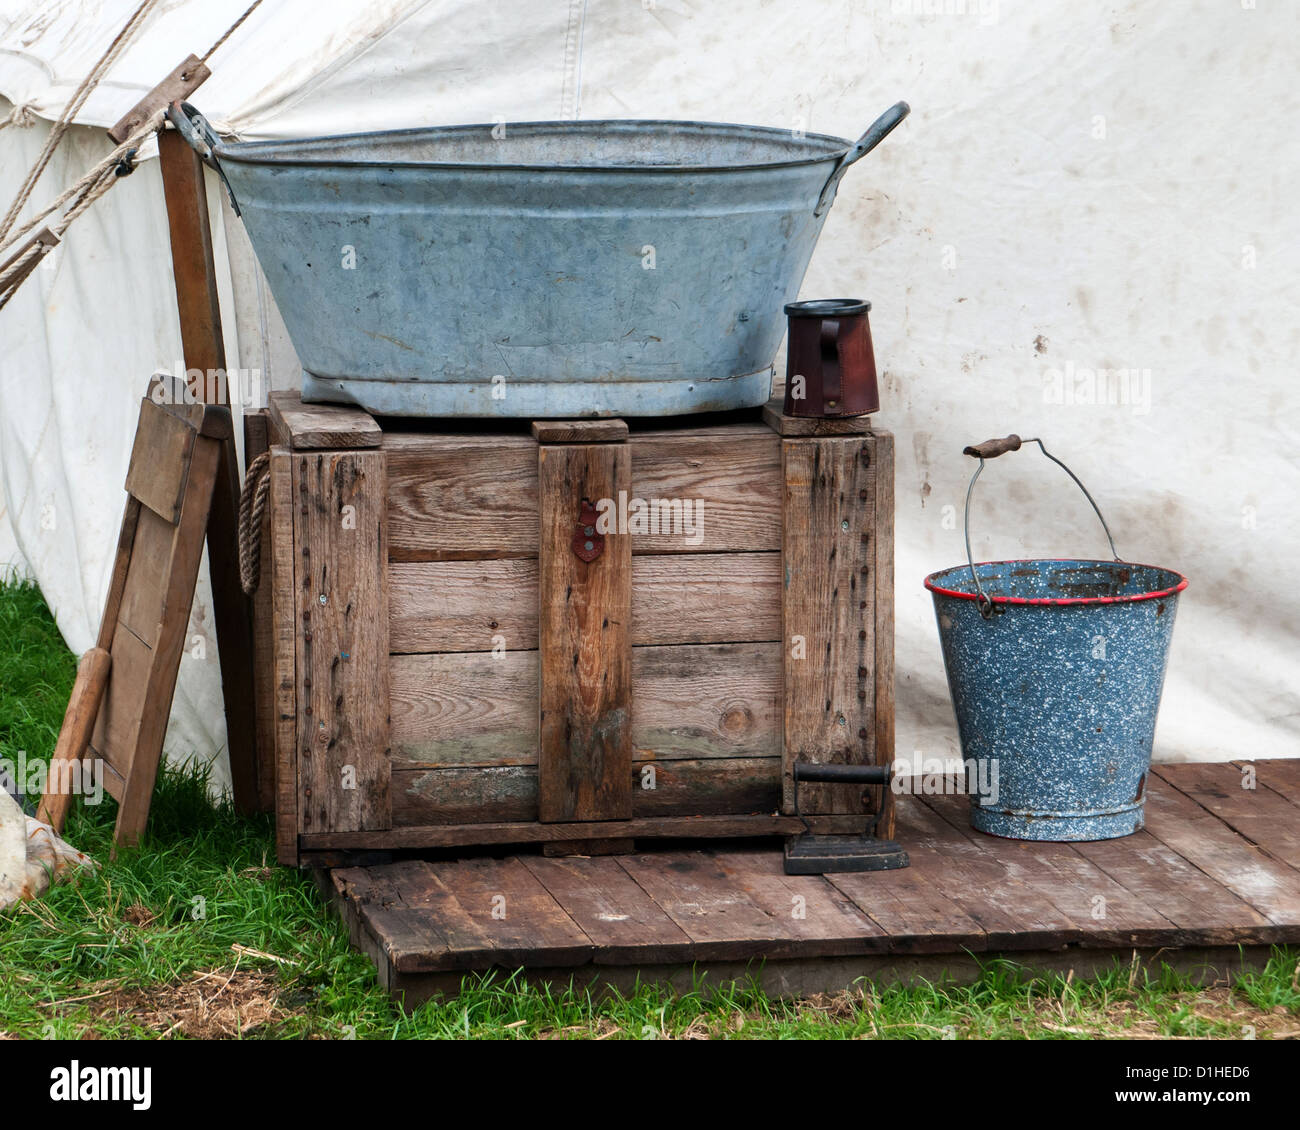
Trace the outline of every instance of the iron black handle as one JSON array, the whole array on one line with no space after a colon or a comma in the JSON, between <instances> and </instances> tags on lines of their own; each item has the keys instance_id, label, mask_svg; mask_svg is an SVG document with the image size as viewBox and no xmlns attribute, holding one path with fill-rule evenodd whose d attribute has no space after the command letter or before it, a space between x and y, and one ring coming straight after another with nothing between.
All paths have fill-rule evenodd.
<instances>
[{"instance_id":1,"label":"iron black handle","mask_svg":"<svg viewBox=\"0 0 1300 1130\"><path fill-rule=\"evenodd\" d=\"M796 781L869 785L887 785L891 777L891 770L890 766L827 764L796 762L793 767L793 776Z\"/></svg>"}]
</instances>

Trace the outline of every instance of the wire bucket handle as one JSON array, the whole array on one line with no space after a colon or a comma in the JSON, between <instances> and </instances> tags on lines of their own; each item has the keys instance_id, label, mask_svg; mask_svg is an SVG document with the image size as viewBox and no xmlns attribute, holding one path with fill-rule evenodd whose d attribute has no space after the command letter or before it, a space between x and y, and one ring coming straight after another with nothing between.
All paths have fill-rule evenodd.
<instances>
[{"instance_id":1,"label":"wire bucket handle","mask_svg":"<svg viewBox=\"0 0 1300 1130\"><path fill-rule=\"evenodd\" d=\"M1005 608L994 604L993 600L985 593L975 569L970 540L970 508L975 484L983 470L986 460L1020 449L1023 444L1036 443L1044 455L1063 469L1080 489L1096 514L1106 535L1113 559L1118 562L1122 561L1116 549L1112 534L1098 505L1081 481L1066 464L1048 452L1041 439L1035 437L1022 440L1018 435L1012 434L1004 438L992 439L964 448L963 454L978 458L979 464L970 481L965 502L964 525L965 544L971 577L977 592L977 607L985 620L991 619L993 615L1005 612Z\"/></svg>"}]
</instances>

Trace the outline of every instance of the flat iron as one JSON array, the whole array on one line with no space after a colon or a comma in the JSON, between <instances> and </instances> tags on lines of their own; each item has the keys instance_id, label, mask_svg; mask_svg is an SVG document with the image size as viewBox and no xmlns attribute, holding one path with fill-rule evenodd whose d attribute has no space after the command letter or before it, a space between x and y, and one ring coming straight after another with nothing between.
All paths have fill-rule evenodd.
<instances>
[{"instance_id":1,"label":"flat iron","mask_svg":"<svg viewBox=\"0 0 1300 1130\"><path fill-rule=\"evenodd\" d=\"M909 855L895 841L878 839L874 834L884 805L873 815L861 835L843 834L814 834L799 807L799 785L801 781L825 783L889 786L892 774L890 766L843 765L796 762L793 767L795 815L802 821L806 830L787 839L784 854L784 873L792 875L807 875L900 869L910 866Z\"/></svg>"}]
</instances>

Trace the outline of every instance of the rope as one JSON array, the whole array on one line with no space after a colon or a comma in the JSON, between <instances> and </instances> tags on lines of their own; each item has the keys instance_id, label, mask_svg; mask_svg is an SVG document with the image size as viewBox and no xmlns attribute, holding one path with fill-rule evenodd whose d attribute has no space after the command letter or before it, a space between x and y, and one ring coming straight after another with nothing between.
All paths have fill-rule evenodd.
<instances>
[{"instance_id":1,"label":"rope","mask_svg":"<svg viewBox=\"0 0 1300 1130\"><path fill-rule=\"evenodd\" d=\"M0 222L0 241L6 237L51 159L60 140L103 76L131 42L156 0L143 0L136 10L74 93L56 122L36 163L27 175L8 211Z\"/></svg>"},{"instance_id":2,"label":"rope","mask_svg":"<svg viewBox=\"0 0 1300 1130\"><path fill-rule=\"evenodd\" d=\"M206 54L202 56L201 62L206 63L209 59L249 17L259 6L262 0L255 0L250 6L226 31L209 49Z\"/></svg>"},{"instance_id":3,"label":"rope","mask_svg":"<svg viewBox=\"0 0 1300 1130\"><path fill-rule=\"evenodd\" d=\"M4 120L0 121L0 129L16 126L20 128L32 128L37 123L37 118L29 104L20 103L14 105L10 113Z\"/></svg>"},{"instance_id":4,"label":"rope","mask_svg":"<svg viewBox=\"0 0 1300 1130\"><path fill-rule=\"evenodd\" d=\"M35 165L25 179L0 225L0 254L10 250L42 221L70 202L72 207L48 227L52 233L60 237L74 221L115 184L118 178L133 172L135 152L145 140L161 128L166 116L165 109L156 112L129 138L24 225L10 232L60 141L94 88L130 43L157 0L142 0L142 2L74 93L55 124ZM54 245L37 243L23 250L11 261L0 266L0 310ZM241 16L220 36L201 59L205 63L255 11L263 0L254 0ZM29 126L36 120L29 107L19 104L0 125L0 130L10 125Z\"/></svg>"},{"instance_id":5,"label":"rope","mask_svg":"<svg viewBox=\"0 0 1300 1130\"><path fill-rule=\"evenodd\" d=\"M248 466L241 495L238 528L238 544L241 584L244 592L251 597L258 589L260 581L261 531L269 495L270 477L268 472L270 452L263 452Z\"/></svg>"},{"instance_id":6,"label":"rope","mask_svg":"<svg viewBox=\"0 0 1300 1130\"><path fill-rule=\"evenodd\" d=\"M57 198L0 245L0 252L9 250L46 218L70 202L68 210L47 226L52 233L61 237L75 220L97 200L111 189L122 174L131 170L135 150L162 125L166 112L160 110L152 116L124 142ZM0 310L4 307L17 289L44 256L52 250L52 245L34 244L19 254L18 258L0 268Z\"/></svg>"}]
</instances>

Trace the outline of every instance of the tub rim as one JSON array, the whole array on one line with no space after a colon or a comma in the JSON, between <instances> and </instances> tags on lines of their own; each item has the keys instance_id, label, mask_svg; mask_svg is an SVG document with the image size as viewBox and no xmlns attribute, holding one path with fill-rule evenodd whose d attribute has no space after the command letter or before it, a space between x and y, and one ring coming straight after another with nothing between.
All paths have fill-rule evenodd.
<instances>
[{"instance_id":1,"label":"tub rim","mask_svg":"<svg viewBox=\"0 0 1300 1130\"><path fill-rule=\"evenodd\" d=\"M220 141L213 149L219 160L266 167L367 168L492 171L519 171L535 173L719 174L810 166L840 160L854 145L850 140L833 135L805 132L800 139L831 143L837 148L818 154L786 160L723 165L669 164L617 164L497 163L454 161L398 161L328 159L276 154L276 150L327 142L338 143L375 137L396 138L491 131L495 125L482 123L445 126L425 126L383 131L365 131L311 137L228 142ZM596 127L692 127L706 130L791 139L793 131L777 127L676 119L584 119L577 121L549 120L506 123L507 129L519 131L579 126Z\"/></svg>"}]
</instances>

